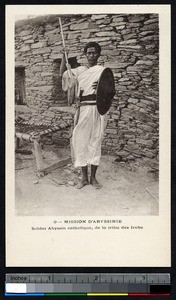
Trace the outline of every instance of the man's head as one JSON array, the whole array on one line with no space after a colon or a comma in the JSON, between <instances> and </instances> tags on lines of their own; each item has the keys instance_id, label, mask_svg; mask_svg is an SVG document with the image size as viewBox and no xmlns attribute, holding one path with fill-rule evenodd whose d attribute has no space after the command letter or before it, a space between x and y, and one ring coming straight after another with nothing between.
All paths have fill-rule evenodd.
<instances>
[{"instance_id":1,"label":"man's head","mask_svg":"<svg viewBox=\"0 0 176 300\"><path fill-rule=\"evenodd\" d=\"M88 62L89 66L93 66L97 64L97 61L99 57L101 52L101 48L99 44L95 42L89 42L84 48L84 54L86 55Z\"/></svg>"}]
</instances>

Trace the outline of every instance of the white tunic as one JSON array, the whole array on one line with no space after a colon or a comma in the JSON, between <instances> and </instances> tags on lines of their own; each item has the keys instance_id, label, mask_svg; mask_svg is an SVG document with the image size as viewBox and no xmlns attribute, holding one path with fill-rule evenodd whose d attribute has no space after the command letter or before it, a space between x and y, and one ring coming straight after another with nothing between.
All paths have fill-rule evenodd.
<instances>
[{"instance_id":1,"label":"white tunic","mask_svg":"<svg viewBox=\"0 0 176 300\"><path fill-rule=\"evenodd\" d=\"M88 164L98 165L100 160L101 154L101 144L106 126L107 120L106 115L100 115L97 109L97 105L87 105L85 106L81 106L80 109L79 120L73 131L72 144L73 142L74 161L75 167L85 166ZM62 84L63 90L69 90L76 81L76 79L78 83L77 94L79 97L80 89L83 89L83 96L94 94L95 90L92 88L92 84L99 79L104 67L97 65L89 68L82 66L71 70L74 75L74 80L70 80L68 76L68 71L64 72L62 80Z\"/></svg>"}]
</instances>

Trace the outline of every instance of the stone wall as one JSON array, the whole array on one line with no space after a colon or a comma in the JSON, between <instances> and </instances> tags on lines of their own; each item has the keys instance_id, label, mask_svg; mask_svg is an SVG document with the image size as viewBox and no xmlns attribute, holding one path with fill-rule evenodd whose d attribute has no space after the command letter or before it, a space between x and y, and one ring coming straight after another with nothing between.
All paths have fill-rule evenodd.
<instances>
[{"instance_id":1,"label":"stone wall","mask_svg":"<svg viewBox=\"0 0 176 300\"><path fill-rule=\"evenodd\" d=\"M159 136L159 33L158 14L120 14L116 15L109 14L105 15L79 15L62 18L63 27L66 43L70 48L70 58L76 59L78 64L84 64L83 48L86 43L90 41L96 41L102 46L102 54L99 60L99 63L112 69L115 78L116 92L112 106L108 114L108 124L102 146L105 152L115 152L118 156L120 160L134 160L137 158L141 158L147 162L157 161L159 148L158 144ZM27 114L18 112L18 115L32 122L58 123L61 119L68 118L72 122L72 114L56 109L56 107L62 107L66 102L66 94L56 87L60 79L57 76L56 66L60 64L62 45L58 15L52 15L29 20L17 22L15 30L15 51L16 67L21 66L25 67L25 83L26 87L25 96L25 102L33 113ZM66 140L69 135L65 135Z\"/></svg>"}]
</instances>

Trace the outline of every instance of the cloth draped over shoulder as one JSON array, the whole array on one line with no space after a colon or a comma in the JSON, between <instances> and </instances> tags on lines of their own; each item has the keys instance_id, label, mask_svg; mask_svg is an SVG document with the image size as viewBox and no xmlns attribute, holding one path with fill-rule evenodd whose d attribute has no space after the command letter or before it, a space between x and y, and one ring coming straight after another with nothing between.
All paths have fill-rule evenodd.
<instances>
[{"instance_id":1,"label":"cloth draped over shoulder","mask_svg":"<svg viewBox=\"0 0 176 300\"><path fill-rule=\"evenodd\" d=\"M68 104L70 105L76 102L76 98L78 97L78 76L87 69L84 68L86 67L77 67L79 68L71 69L71 73L72 75L70 78L68 71L65 71L62 77L62 89L65 91L67 91L68 100Z\"/></svg>"},{"instance_id":2,"label":"cloth draped over shoulder","mask_svg":"<svg viewBox=\"0 0 176 300\"><path fill-rule=\"evenodd\" d=\"M101 155L101 144L106 126L107 122L107 116L105 115L101 116L98 111L96 105L87 105L80 107L79 119L77 124L74 128L72 137L73 151L75 167L85 166L88 164L98 165ZM81 66L75 69L71 69L73 75L71 79L69 76L68 71L65 71L62 78L62 86L63 90L68 91L72 89L76 89L76 94L78 98L81 90L83 90L82 96L90 95L95 94L95 90L92 86L94 82L98 81L99 78L104 68L104 67L97 65L89 68L85 66Z\"/></svg>"},{"instance_id":3,"label":"cloth draped over shoulder","mask_svg":"<svg viewBox=\"0 0 176 300\"><path fill-rule=\"evenodd\" d=\"M62 78L62 87L65 92L74 86L77 85L77 96L79 96L80 90L81 89L83 89L83 96L90 94L92 94L96 91L92 88L92 84L96 81L98 81L99 78L104 68L104 67L97 65L90 68L89 68L85 66L81 66L77 68L71 70L73 76L70 79L69 76L68 71L65 71Z\"/></svg>"}]
</instances>

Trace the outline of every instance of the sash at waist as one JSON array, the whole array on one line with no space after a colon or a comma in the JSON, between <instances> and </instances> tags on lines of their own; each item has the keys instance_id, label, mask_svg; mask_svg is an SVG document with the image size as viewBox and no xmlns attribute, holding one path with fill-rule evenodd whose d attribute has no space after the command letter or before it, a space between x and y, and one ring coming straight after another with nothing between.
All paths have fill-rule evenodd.
<instances>
[{"instance_id":1,"label":"sash at waist","mask_svg":"<svg viewBox=\"0 0 176 300\"><path fill-rule=\"evenodd\" d=\"M84 101L82 102L81 103L80 101L79 106L94 105L96 105L98 104L94 101L90 102L92 101L88 102Z\"/></svg>"},{"instance_id":2,"label":"sash at waist","mask_svg":"<svg viewBox=\"0 0 176 300\"><path fill-rule=\"evenodd\" d=\"M81 98L81 102L84 101L95 101L96 99L96 94L88 94L90 95L82 96Z\"/></svg>"}]
</instances>

